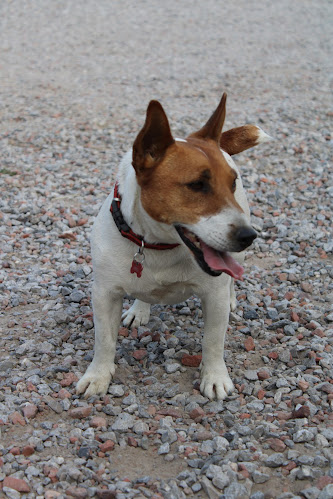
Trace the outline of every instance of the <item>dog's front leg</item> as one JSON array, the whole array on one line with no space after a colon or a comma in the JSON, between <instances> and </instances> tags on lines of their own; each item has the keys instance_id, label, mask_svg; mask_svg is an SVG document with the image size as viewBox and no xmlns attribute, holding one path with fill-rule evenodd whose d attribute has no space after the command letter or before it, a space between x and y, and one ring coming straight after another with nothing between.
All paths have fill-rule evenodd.
<instances>
[{"instance_id":1,"label":"dog's front leg","mask_svg":"<svg viewBox=\"0 0 333 499\"><path fill-rule=\"evenodd\" d=\"M228 283L223 285L219 290L214 290L201 298L204 317L204 335L202 347L201 380L200 389L203 395L211 399L215 398L222 400L233 391L234 387L227 370L224 360L224 346L225 334L228 326L230 306L230 285Z\"/></svg>"},{"instance_id":2,"label":"dog's front leg","mask_svg":"<svg viewBox=\"0 0 333 499\"><path fill-rule=\"evenodd\" d=\"M96 395L103 395L107 392L112 376L115 371L115 367L114 363L116 343L122 309L122 296L105 289L100 288L94 283L92 291L92 297L94 317L95 337L95 349L93 359L85 374L79 381L76 389L78 394L85 393L85 397Z\"/></svg>"}]
</instances>

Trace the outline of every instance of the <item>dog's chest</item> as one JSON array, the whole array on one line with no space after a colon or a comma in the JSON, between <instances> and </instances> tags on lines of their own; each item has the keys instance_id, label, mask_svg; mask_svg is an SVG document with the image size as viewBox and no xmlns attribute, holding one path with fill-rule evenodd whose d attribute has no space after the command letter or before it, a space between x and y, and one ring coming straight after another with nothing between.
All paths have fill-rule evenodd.
<instances>
[{"instance_id":1,"label":"dog's chest","mask_svg":"<svg viewBox=\"0 0 333 499\"><path fill-rule=\"evenodd\" d=\"M152 272L148 269L143 269L142 277L138 278L132 275L125 285L125 292L133 297L149 303L155 303L174 304L185 300L195 293L197 287L194 280L189 278L184 273L184 269L176 268L161 270L157 272Z\"/></svg>"}]
</instances>

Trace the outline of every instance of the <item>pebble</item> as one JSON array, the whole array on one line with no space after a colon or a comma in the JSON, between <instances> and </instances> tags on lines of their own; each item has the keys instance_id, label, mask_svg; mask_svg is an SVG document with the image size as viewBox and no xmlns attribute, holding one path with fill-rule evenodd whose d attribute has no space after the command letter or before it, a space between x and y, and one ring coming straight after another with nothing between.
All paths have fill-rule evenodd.
<instances>
[{"instance_id":1,"label":"pebble","mask_svg":"<svg viewBox=\"0 0 333 499\"><path fill-rule=\"evenodd\" d=\"M329 59L329 3L314 4L310 17L299 3L224 4L223 23L213 0L188 8L173 0L159 9L149 0L133 11L129 3L87 2L79 10L72 1L64 10L53 2L36 0L33 8L17 9L14 2L6 2L1 51L2 79L0 197L0 302L1 342L0 379L0 486L7 497L43 498L88 497L172 497L176 499L195 496L263 499L281 482L280 498L332 498L332 322L332 267L330 162L332 145L327 72L323 71ZM229 93L225 129L256 122L277 139L244 152L235 158L243 179L258 236L246 253L244 279L236 282L236 309L231 313L224 358L236 390L223 401L209 400L200 394L199 367L202 360L203 315L200 299L195 296L175 305L152 305L149 323L132 329L121 324L116 349L116 370L106 395L85 399L75 393L76 384L93 357L94 337L91 289L93 278L90 238L94 218L113 184L120 159L143 125L147 102L156 98L165 106L174 136L185 137L206 122L222 88ZM277 60L284 68L278 80L272 68ZM126 295L124 309L134 302Z\"/></svg>"}]
</instances>

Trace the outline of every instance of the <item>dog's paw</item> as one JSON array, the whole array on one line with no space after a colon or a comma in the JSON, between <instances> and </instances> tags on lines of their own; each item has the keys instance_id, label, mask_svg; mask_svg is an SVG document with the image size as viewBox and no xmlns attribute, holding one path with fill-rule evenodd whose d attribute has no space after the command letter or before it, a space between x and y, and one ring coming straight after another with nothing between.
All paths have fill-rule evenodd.
<instances>
[{"instance_id":1,"label":"dog's paw","mask_svg":"<svg viewBox=\"0 0 333 499\"><path fill-rule=\"evenodd\" d=\"M76 388L76 393L79 395L84 393L84 397L88 398L91 396L98 395L102 396L106 394L111 380L111 378L115 371L114 367L108 370L96 369L92 369L88 368L86 372L78 382Z\"/></svg>"},{"instance_id":2,"label":"dog's paw","mask_svg":"<svg viewBox=\"0 0 333 499\"><path fill-rule=\"evenodd\" d=\"M149 322L150 312L150 304L143 302L139 300L135 300L134 304L127 310L123 312L122 319L123 323L125 327L137 328L141 325L145 325Z\"/></svg>"},{"instance_id":3,"label":"dog's paw","mask_svg":"<svg viewBox=\"0 0 333 499\"><path fill-rule=\"evenodd\" d=\"M203 395L211 400L215 399L220 400L224 399L234 391L234 386L232 382L226 369L216 369L209 370L202 367L200 390Z\"/></svg>"}]
</instances>

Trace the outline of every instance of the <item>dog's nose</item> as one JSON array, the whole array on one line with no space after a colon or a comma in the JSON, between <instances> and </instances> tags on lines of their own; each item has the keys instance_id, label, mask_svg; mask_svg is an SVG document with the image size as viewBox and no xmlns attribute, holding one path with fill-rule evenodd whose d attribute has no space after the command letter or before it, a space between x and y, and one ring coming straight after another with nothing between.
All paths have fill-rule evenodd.
<instances>
[{"instance_id":1,"label":"dog's nose","mask_svg":"<svg viewBox=\"0 0 333 499\"><path fill-rule=\"evenodd\" d=\"M237 230L235 234L235 238L237 241L242 247L242 249L244 249L251 245L251 244L257 236L256 232L253 228L249 227L242 227L238 229Z\"/></svg>"}]
</instances>

